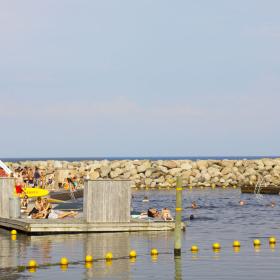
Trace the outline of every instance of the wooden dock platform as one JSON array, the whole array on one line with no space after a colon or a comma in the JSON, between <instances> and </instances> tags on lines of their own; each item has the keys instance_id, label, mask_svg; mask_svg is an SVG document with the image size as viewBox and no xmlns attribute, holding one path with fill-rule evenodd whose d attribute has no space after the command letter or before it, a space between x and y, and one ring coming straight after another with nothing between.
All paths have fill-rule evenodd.
<instances>
[{"instance_id":1,"label":"wooden dock platform","mask_svg":"<svg viewBox=\"0 0 280 280\"><path fill-rule=\"evenodd\" d=\"M14 219L0 218L0 227L8 229L15 229L18 231L28 234L42 234L75 233L79 233L122 232L159 231L167 231L174 230L175 226L175 222L171 221L149 221L145 220L133 219L127 223L88 223L83 219L66 219L62 220L40 219L35 220L29 219ZM182 223L182 229L185 229L185 224Z\"/></svg>"}]
</instances>

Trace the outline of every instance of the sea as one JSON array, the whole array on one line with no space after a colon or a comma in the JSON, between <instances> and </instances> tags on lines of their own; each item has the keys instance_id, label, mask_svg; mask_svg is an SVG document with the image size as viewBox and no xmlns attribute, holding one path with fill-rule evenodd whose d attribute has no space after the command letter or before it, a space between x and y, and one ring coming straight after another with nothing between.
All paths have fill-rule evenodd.
<instances>
[{"instance_id":1,"label":"sea","mask_svg":"<svg viewBox=\"0 0 280 280\"><path fill-rule=\"evenodd\" d=\"M72 162L76 161L103 160L107 160L111 161L116 160L194 160L192 161L201 160L251 160L265 158L279 158L280 156L269 156L264 156L145 156L121 157L123 156L117 157L18 157L20 158L12 157L7 157L1 158L2 161L7 162L31 161L41 161L50 160L67 161Z\"/></svg>"}]
</instances>

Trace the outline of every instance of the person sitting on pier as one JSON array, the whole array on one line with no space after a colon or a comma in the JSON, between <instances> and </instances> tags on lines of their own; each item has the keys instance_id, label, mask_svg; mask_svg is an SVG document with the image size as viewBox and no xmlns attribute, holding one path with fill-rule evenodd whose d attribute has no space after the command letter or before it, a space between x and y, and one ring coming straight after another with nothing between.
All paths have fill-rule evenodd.
<instances>
[{"instance_id":1,"label":"person sitting on pier","mask_svg":"<svg viewBox=\"0 0 280 280\"><path fill-rule=\"evenodd\" d=\"M173 217L172 217L169 209L167 208L163 208L161 212L161 214L162 218L166 221L173 221Z\"/></svg>"},{"instance_id":2,"label":"person sitting on pier","mask_svg":"<svg viewBox=\"0 0 280 280\"><path fill-rule=\"evenodd\" d=\"M49 202L47 198L44 198L43 201L43 210L40 212L43 214L43 218L47 219L51 211L52 207L51 203Z\"/></svg>"},{"instance_id":3,"label":"person sitting on pier","mask_svg":"<svg viewBox=\"0 0 280 280\"><path fill-rule=\"evenodd\" d=\"M62 219L68 217L74 217L78 215L78 212L72 211L63 211L51 210L49 216L48 214L48 219Z\"/></svg>"},{"instance_id":4,"label":"person sitting on pier","mask_svg":"<svg viewBox=\"0 0 280 280\"><path fill-rule=\"evenodd\" d=\"M148 217L155 218L157 218L161 216L159 211L155 208L149 208L147 212Z\"/></svg>"},{"instance_id":5,"label":"person sitting on pier","mask_svg":"<svg viewBox=\"0 0 280 280\"><path fill-rule=\"evenodd\" d=\"M27 211L29 200L28 201L28 197L26 194L22 200L21 198L21 208L22 212L23 212Z\"/></svg>"},{"instance_id":6,"label":"person sitting on pier","mask_svg":"<svg viewBox=\"0 0 280 280\"><path fill-rule=\"evenodd\" d=\"M43 203L41 197L38 197L35 202L35 206L33 208L29 213L28 216L31 217L35 215L33 214L37 214L43 210Z\"/></svg>"}]
</instances>

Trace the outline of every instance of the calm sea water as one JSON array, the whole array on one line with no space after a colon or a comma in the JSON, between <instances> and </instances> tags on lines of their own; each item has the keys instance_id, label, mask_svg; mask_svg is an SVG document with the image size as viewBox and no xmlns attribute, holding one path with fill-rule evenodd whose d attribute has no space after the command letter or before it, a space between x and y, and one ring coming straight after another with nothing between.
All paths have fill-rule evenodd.
<instances>
[{"instance_id":1,"label":"calm sea water","mask_svg":"<svg viewBox=\"0 0 280 280\"><path fill-rule=\"evenodd\" d=\"M96 160L148 160L208 160L206 159L219 160L226 159L237 160L248 159L248 160L252 159L269 158L277 158L280 156L179 156L173 156L165 157L159 156L149 157L145 157L141 156L143 157L55 157L27 158L3 158L0 160L7 162L29 161L33 161L40 160L38 161L49 160L55 160L68 161L73 162L73 161Z\"/></svg>"},{"instance_id":2,"label":"calm sea water","mask_svg":"<svg viewBox=\"0 0 280 280\"><path fill-rule=\"evenodd\" d=\"M272 235L276 236L280 240L279 226L280 206L280 196L264 196L259 198L254 195L240 194L240 190L228 189L199 189L184 191L184 209L183 216L188 226L182 237L183 241L183 253L181 258L175 261L173 255L173 232L127 233L112 233L90 234L34 236L17 235L17 240L11 240L9 232L0 229L0 279L65 279L69 280L86 279L226 279L279 279L280 244L273 248L269 246L267 238ZM144 210L151 206L160 208L168 206L174 214L175 196L174 191L162 191L138 191L134 193L133 205L135 210ZM18 271L17 266L26 265L29 259L36 259L39 264L56 264L62 256L67 256L71 262L77 262L71 265L65 270L58 265L40 268L36 272ZM91 267L87 267L81 262L86 254L92 254L96 260ZM107 251L111 251L116 259L109 263L98 259L103 257ZM138 254L136 261L132 262L126 257L131 249L135 249ZM240 252L233 252L232 243L235 238L241 242ZM212 252L212 242L220 242L222 247L220 253ZM256 237L262 241L262 246L256 251L251 243ZM157 259L152 259L149 254L151 248L157 248L160 253ZM200 250L198 254L193 254L188 250L192 244L197 244ZM194 199L201 208L193 210L189 207ZM147 204L141 201L146 194L150 200ZM246 206L240 206L238 202L242 199L246 200ZM275 208L269 206L272 200L276 202ZM191 213L196 218L190 222L189 218Z\"/></svg>"}]
</instances>

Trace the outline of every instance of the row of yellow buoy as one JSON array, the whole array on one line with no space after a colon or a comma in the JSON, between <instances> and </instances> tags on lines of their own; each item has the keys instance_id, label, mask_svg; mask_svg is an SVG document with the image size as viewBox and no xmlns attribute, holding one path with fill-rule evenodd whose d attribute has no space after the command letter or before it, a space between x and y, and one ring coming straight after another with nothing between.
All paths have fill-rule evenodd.
<instances>
[{"instance_id":1,"label":"row of yellow buoy","mask_svg":"<svg viewBox=\"0 0 280 280\"><path fill-rule=\"evenodd\" d=\"M30 260L27 266L28 269L32 271L32 268L34 272L35 270L38 266L37 262L34 260ZM69 260L65 257L61 257L59 265L60 264L62 268L66 269L69 264ZM241 244L238 240L234 240L232 244L232 246L236 251L240 251ZM219 252L221 249L221 244L216 242L212 244L212 248L214 252ZM91 255L87 255L84 260L86 265L89 265L88 267L92 267L89 264L93 263L93 258ZM107 254L106 252L105 258L106 262L110 262L113 260L113 256L112 252L108 252ZM135 250L131 250L129 254L129 258L133 260L135 260L137 256L137 254ZM258 239L253 240L253 242L254 248L260 248L262 242ZM196 245L192 245L190 249L191 253L198 253L199 249L200 248ZM151 248L150 255L153 257L157 257L159 253L157 249L153 248L152 250ZM273 236L269 238L269 243L271 246L275 246L276 242L276 238Z\"/></svg>"},{"instance_id":2,"label":"row of yellow buoy","mask_svg":"<svg viewBox=\"0 0 280 280\"><path fill-rule=\"evenodd\" d=\"M234 189L238 188L237 187L237 185L228 185L218 186L214 184L210 185L212 186L191 186L193 185L186 186L183 188L189 189L198 188L196 189L201 188L199 189L210 188L214 189L216 188L220 188L224 189L232 187ZM138 190L144 190L142 189L149 190L168 190L173 189L176 187L174 186L170 186L164 187L165 186L150 187L146 187L148 186L140 188L136 187L133 189Z\"/></svg>"},{"instance_id":3,"label":"row of yellow buoy","mask_svg":"<svg viewBox=\"0 0 280 280\"><path fill-rule=\"evenodd\" d=\"M36 261L34 260L30 260L28 263L27 268L30 269L34 269L38 267L38 265ZM67 258L66 257L62 257L60 260L59 264L64 267L69 265L69 262ZM112 251L105 254L105 260L109 262L112 261L113 257ZM129 258L131 259L135 259L137 256L137 254L135 250L131 250L129 254ZM87 255L85 258L85 263L91 263L93 262L93 258L91 255ZM151 256L157 256L158 254L158 250L154 248L150 251Z\"/></svg>"},{"instance_id":4,"label":"row of yellow buoy","mask_svg":"<svg viewBox=\"0 0 280 280\"><path fill-rule=\"evenodd\" d=\"M212 245L212 249L215 251L217 251L221 250L221 246L220 243L213 243ZM239 248L241 247L241 243L237 240L234 240L232 244L233 248ZM270 246L271 245L275 245L276 243L276 238L273 236L268 238ZM191 252L196 253L200 250L199 249L197 245L192 245L190 249ZM259 239L255 239L254 241L253 239L253 245L256 247L260 247L261 245L261 241Z\"/></svg>"}]
</instances>

